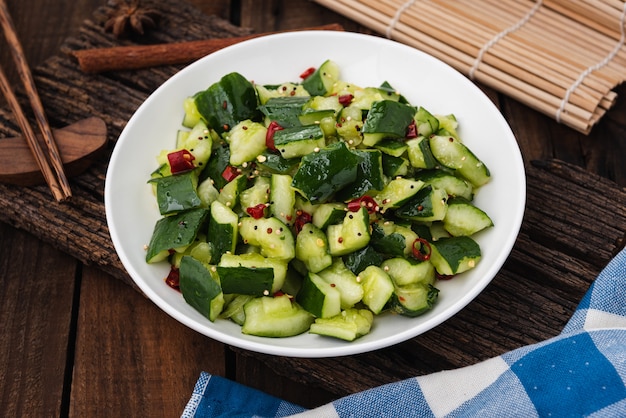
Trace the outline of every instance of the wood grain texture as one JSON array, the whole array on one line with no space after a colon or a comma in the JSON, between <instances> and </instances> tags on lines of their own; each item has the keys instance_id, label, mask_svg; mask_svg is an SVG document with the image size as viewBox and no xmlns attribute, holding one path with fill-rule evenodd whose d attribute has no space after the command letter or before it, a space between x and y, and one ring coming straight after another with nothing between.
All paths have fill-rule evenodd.
<instances>
[{"instance_id":1,"label":"wood grain texture","mask_svg":"<svg viewBox=\"0 0 626 418\"><path fill-rule=\"evenodd\" d=\"M100 416L104 413L108 416L172 417L180 414L188 400L199 374L203 370L219 375L225 375L225 346L203 337L171 318L138 293L127 291L128 287L120 281L112 279L100 271L88 268L84 272L81 286L80 309L77 326L75 363L72 384L70 416L75 417Z\"/></svg>"},{"instance_id":2,"label":"wood grain texture","mask_svg":"<svg viewBox=\"0 0 626 418\"><path fill-rule=\"evenodd\" d=\"M3 255L0 259L0 330L0 408L3 416L60 416L66 376L66 357L71 341L71 325L77 263L69 256L23 232L9 234L9 225L0 224L0 239Z\"/></svg>"}]
</instances>

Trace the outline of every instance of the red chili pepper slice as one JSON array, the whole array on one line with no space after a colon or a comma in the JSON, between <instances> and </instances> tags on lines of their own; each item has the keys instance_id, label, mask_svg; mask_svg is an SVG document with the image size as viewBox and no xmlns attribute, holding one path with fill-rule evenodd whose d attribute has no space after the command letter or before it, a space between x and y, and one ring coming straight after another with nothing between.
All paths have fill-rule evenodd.
<instances>
[{"instance_id":1,"label":"red chili pepper slice","mask_svg":"<svg viewBox=\"0 0 626 418\"><path fill-rule=\"evenodd\" d=\"M239 173L236 167L230 165L226 167L222 173L222 177L227 181L229 182L233 180L237 177Z\"/></svg>"},{"instance_id":2,"label":"red chili pepper slice","mask_svg":"<svg viewBox=\"0 0 626 418\"><path fill-rule=\"evenodd\" d=\"M315 67L309 67L309 68L304 71L304 72L300 74L300 78L304 80L305 79L312 75L315 71L316 70Z\"/></svg>"},{"instance_id":3,"label":"red chili pepper slice","mask_svg":"<svg viewBox=\"0 0 626 418\"><path fill-rule=\"evenodd\" d=\"M406 138L409 139L415 138L419 135L418 134L416 123L413 119L407 128Z\"/></svg>"},{"instance_id":4,"label":"red chili pepper slice","mask_svg":"<svg viewBox=\"0 0 626 418\"><path fill-rule=\"evenodd\" d=\"M304 225L312 222L312 215L307 212L299 210L296 213L296 219L294 222L294 226L297 234L301 231Z\"/></svg>"},{"instance_id":5,"label":"red chili pepper slice","mask_svg":"<svg viewBox=\"0 0 626 418\"><path fill-rule=\"evenodd\" d=\"M193 161L195 158L188 150L184 149L167 154L168 161L171 169L172 174L180 173L192 170L195 168Z\"/></svg>"},{"instance_id":6,"label":"red chili pepper slice","mask_svg":"<svg viewBox=\"0 0 626 418\"><path fill-rule=\"evenodd\" d=\"M412 252L414 257L419 260L424 261L429 260L431 256L432 250L430 244L426 239L422 238L417 238L412 245ZM427 250L424 253L423 250L425 249Z\"/></svg>"},{"instance_id":7,"label":"red chili pepper slice","mask_svg":"<svg viewBox=\"0 0 626 418\"><path fill-rule=\"evenodd\" d=\"M376 212L378 208L377 202L370 196L363 196L350 201L347 205L347 209L352 212L357 212L361 207L365 207L370 215Z\"/></svg>"},{"instance_id":8,"label":"red chili pepper slice","mask_svg":"<svg viewBox=\"0 0 626 418\"><path fill-rule=\"evenodd\" d=\"M266 205L262 203L259 204L254 206L246 208L246 212L253 218L256 219L260 219L264 217Z\"/></svg>"},{"instance_id":9,"label":"red chili pepper slice","mask_svg":"<svg viewBox=\"0 0 626 418\"><path fill-rule=\"evenodd\" d=\"M351 94L346 94L344 95L340 95L338 98L339 103L344 106L349 106L353 99L353 95Z\"/></svg>"},{"instance_id":10,"label":"red chili pepper slice","mask_svg":"<svg viewBox=\"0 0 626 418\"><path fill-rule=\"evenodd\" d=\"M276 121L272 121L269 125L267 129L266 136L266 146L271 150L275 151L276 149L273 138L276 131L279 131L284 129L283 127L279 125Z\"/></svg>"},{"instance_id":11,"label":"red chili pepper slice","mask_svg":"<svg viewBox=\"0 0 626 418\"><path fill-rule=\"evenodd\" d=\"M167 285L176 290L180 290L180 280L179 269L175 267L172 266L168 275L165 281Z\"/></svg>"}]
</instances>

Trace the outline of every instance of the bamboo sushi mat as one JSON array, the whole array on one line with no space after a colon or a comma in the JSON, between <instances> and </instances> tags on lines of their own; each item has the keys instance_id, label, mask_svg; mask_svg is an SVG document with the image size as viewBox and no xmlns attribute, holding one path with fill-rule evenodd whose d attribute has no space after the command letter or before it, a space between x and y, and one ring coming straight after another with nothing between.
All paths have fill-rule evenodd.
<instances>
[{"instance_id":1,"label":"bamboo sushi mat","mask_svg":"<svg viewBox=\"0 0 626 418\"><path fill-rule=\"evenodd\" d=\"M359 23L382 35L414 47L436 57L452 66L470 78L493 88L587 135L617 99L614 88L624 81L626 74L625 20L626 4L623 0L353 0L313 0L318 3Z\"/></svg>"}]
</instances>

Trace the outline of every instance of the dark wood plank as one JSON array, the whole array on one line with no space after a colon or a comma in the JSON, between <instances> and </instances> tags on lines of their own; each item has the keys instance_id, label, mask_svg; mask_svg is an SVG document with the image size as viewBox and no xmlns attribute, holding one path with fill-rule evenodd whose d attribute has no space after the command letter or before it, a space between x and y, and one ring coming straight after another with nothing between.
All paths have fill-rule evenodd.
<instances>
[{"instance_id":1,"label":"dark wood plank","mask_svg":"<svg viewBox=\"0 0 626 418\"><path fill-rule=\"evenodd\" d=\"M0 339L0 407L3 416L57 416L61 413L65 380L71 370L66 370L67 352L72 343L71 327L74 292L74 280L77 273L77 263L73 258L52 248L26 233L14 230L8 225L0 224L0 241L2 245L2 255L0 261Z\"/></svg>"},{"instance_id":2,"label":"dark wood plank","mask_svg":"<svg viewBox=\"0 0 626 418\"><path fill-rule=\"evenodd\" d=\"M224 376L226 360L225 346L201 335L177 322L136 291L129 291L129 286L97 270L86 268L82 279L71 397L70 416L80 417L91 416L131 416L170 417L180 415L192 392L196 380L202 370Z\"/></svg>"},{"instance_id":3,"label":"dark wood plank","mask_svg":"<svg viewBox=\"0 0 626 418\"><path fill-rule=\"evenodd\" d=\"M341 23L346 30L368 32L364 27L330 10L310 1L266 0L240 0L240 26L252 28L258 33L310 27L330 23Z\"/></svg>"}]
</instances>

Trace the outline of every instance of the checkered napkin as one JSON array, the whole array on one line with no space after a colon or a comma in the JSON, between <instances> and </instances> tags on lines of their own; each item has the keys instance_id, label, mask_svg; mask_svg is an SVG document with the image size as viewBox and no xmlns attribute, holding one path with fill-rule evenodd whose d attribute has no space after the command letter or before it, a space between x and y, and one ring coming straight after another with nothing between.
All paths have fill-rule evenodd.
<instances>
[{"instance_id":1,"label":"checkered napkin","mask_svg":"<svg viewBox=\"0 0 626 418\"><path fill-rule=\"evenodd\" d=\"M544 342L520 348L502 355L468 367L408 379L374 388L342 398L313 410L308 410L223 378L202 372L189 402L183 413L182 417L282 417L295 414L299 417L511 417L626 417L626 248L609 263L594 282L561 334Z\"/></svg>"}]
</instances>

